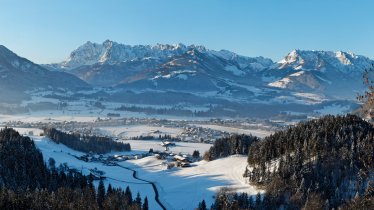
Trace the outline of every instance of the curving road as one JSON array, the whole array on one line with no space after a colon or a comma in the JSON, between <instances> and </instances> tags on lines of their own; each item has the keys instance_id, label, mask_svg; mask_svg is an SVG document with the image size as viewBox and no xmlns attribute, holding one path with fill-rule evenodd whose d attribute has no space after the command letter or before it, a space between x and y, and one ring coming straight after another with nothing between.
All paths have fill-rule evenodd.
<instances>
[{"instance_id":1,"label":"curving road","mask_svg":"<svg viewBox=\"0 0 374 210\"><path fill-rule=\"evenodd\" d=\"M142 179L138 177L137 176L137 171L131 168L119 165L118 163L115 163L115 165L121 168L123 168L129 170L133 172L133 178L147 183L151 185L152 185L152 187L155 193L155 200L163 210L166 210L166 208L161 202L159 199L159 193L155 184L156 183L146 180Z\"/></svg>"},{"instance_id":2,"label":"curving road","mask_svg":"<svg viewBox=\"0 0 374 210\"><path fill-rule=\"evenodd\" d=\"M110 162L112 163L116 166L129 170L133 172L133 175L132 173L133 178L147 183L139 183L129 182L108 177L106 178L112 179L114 180L123 182L133 184L148 184L152 185L152 187L155 193L155 200L163 210L167 210L167 208L163 205L159 199L159 193L157 188L154 182L153 182L139 178L138 176L137 178L137 171L131 168L125 166L119 165L119 164L115 162ZM73 155L72 156L78 159L78 157Z\"/></svg>"}]
</instances>

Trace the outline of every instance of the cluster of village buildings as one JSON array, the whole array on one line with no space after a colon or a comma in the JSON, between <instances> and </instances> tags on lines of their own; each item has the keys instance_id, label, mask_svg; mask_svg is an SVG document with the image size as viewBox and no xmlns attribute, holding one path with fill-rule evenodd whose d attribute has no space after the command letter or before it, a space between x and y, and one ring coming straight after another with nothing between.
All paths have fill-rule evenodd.
<instances>
[{"instance_id":1,"label":"cluster of village buildings","mask_svg":"<svg viewBox=\"0 0 374 210\"><path fill-rule=\"evenodd\" d=\"M168 169L175 167L190 167L192 163L202 159L199 157L194 157L190 154L181 154L183 153L176 154L169 151L153 151L151 148L148 153L138 154L124 154L106 155L90 153L85 154L81 156L77 156L76 158L83 161L88 162L100 162L106 165L111 166L116 166L120 162L130 160L139 159L147 157L152 156L160 160L164 160L163 165ZM96 171L92 171L93 175L102 176L104 175ZM168 145L170 146L173 144L171 143Z\"/></svg>"}]
</instances>

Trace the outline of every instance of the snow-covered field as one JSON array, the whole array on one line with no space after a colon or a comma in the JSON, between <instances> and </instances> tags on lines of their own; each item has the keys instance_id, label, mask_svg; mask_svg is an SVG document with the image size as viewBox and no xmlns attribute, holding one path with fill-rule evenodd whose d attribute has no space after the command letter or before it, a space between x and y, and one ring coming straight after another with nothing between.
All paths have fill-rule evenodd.
<instances>
[{"instance_id":1,"label":"snow-covered field","mask_svg":"<svg viewBox=\"0 0 374 210\"><path fill-rule=\"evenodd\" d=\"M194 166L187 168L176 168L169 170L162 169L163 166L158 165L159 160L158 160L153 157L149 157L138 160L136 160L120 163L126 165L132 163L140 168L138 169L140 178L156 182L160 193L161 201L166 205L167 209L193 209L197 207L198 203L205 199L209 207L214 201L214 195L221 187L228 187L233 190L239 192L246 192L250 195L254 195L261 191L246 183L246 182L242 175L247 164L247 156L231 156L226 158L216 160L211 162L201 161Z\"/></svg>"},{"instance_id":2,"label":"snow-covered field","mask_svg":"<svg viewBox=\"0 0 374 210\"><path fill-rule=\"evenodd\" d=\"M165 205L167 209L193 209L197 207L199 202L204 198L209 207L213 201L215 193L222 187L227 187L239 192L246 192L253 196L261 191L247 184L242 175L247 164L247 160L246 156L233 156L209 162L203 161L193 163L192 167L167 169L165 160L160 160L153 156L149 156L141 159L131 160L118 163L122 166L136 170L139 178L149 181L155 182L158 190L161 202ZM143 198L147 195L151 209L162 209L154 200L155 194L151 185L145 182L133 178L132 172L124 168L117 166L108 166L98 162L86 162L79 160L74 156L79 156L85 154L73 150L61 144L57 144L51 141L47 138L38 136L42 131L40 129L16 128L21 134L26 135L30 134L30 130L35 135L30 136L43 154L45 161L51 158L55 159L57 165L67 163L69 167L81 170L84 174L89 174L91 169L97 169L105 172L106 179L104 184L108 185L110 182L113 186L124 188L129 185L134 195L139 191ZM175 153L190 153L197 149L202 153L210 148L211 144L177 142L176 146L169 149ZM126 142L131 144L133 150L127 154L142 153L147 151L151 148L158 150L163 149L158 141L148 141L130 140ZM126 154L126 152L117 153L113 152L109 155L118 154Z\"/></svg>"}]
</instances>

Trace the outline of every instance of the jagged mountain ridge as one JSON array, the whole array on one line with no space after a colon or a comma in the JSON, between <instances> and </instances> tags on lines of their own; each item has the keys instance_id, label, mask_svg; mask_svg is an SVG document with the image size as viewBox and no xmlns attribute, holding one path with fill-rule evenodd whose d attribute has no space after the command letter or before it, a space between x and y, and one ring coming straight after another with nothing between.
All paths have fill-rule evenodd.
<instances>
[{"instance_id":1,"label":"jagged mountain ridge","mask_svg":"<svg viewBox=\"0 0 374 210\"><path fill-rule=\"evenodd\" d=\"M369 58L351 53L339 51L335 52L329 51L313 51L293 50L282 60L275 65L276 68L271 69L269 74L278 78L277 79L268 83L269 86L292 91L298 91L303 90L308 91L312 91L327 95L345 98L353 97L364 88L362 82L362 77L364 70L370 68L374 62ZM273 71L276 70L283 70L281 71Z\"/></svg>"},{"instance_id":2,"label":"jagged mountain ridge","mask_svg":"<svg viewBox=\"0 0 374 210\"><path fill-rule=\"evenodd\" d=\"M362 74L364 70L370 67L373 61L366 57L344 52L294 50L277 63L268 58L260 57L253 58L239 55L226 50L216 51L207 49L203 46L177 44L173 45L139 45L133 46L121 44L108 40L100 44L88 42L74 50L66 60L58 64L49 65L49 68L60 69L71 73L94 86L114 87L119 86L139 90L149 89L153 90L198 92L222 93L231 95L235 97L239 95L249 100L253 95L267 95L268 89L285 94L296 92L317 94L322 97L353 99L362 89Z\"/></svg>"},{"instance_id":3,"label":"jagged mountain ridge","mask_svg":"<svg viewBox=\"0 0 374 210\"><path fill-rule=\"evenodd\" d=\"M339 51L335 52L329 51L314 51L298 50L294 50L288 54L283 60L279 61L279 69L284 69L290 67L296 70L317 70L323 72L330 68L334 68L345 73L355 74L361 72L356 70L358 70L366 68L368 63L372 62L369 58L351 53Z\"/></svg>"},{"instance_id":4,"label":"jagged mountain ridge","mask_svg":"<svg viewBox=\"0 0 374 210\"><path fill-rule=\"evenodd\" d=\"M66 60L58 64L49 65L49 68L59 69L73 74L95 86L124 86L143 89L147 88L167 90L179 90L192 91L199 90L203 92L212 91L220 91L230 85L225 80L242 80L246 83L244 75L248 75L263 70L274 64L271 59L260 57L253 58L242 56L226 50L217 51L209 50L202 46L196 46L194 45L186 46L182 44L170 45L163 45L159 44L154 46L146 45L139 45L133 46L121 44L107 40L101 44L88 42L74 50ZM222 82L226 84L216 85Z\"/></svg>"},{"instance_id":5,"label":"jagged mountain ridge","mask_svg":"<svg viewBox=\"0 0 374 210\"><path fill-rule=\"evenodd\" d=\"M202 46L193 45L187 46L181 43L172 45L168 44L158 44L153 46L149 45L134 45L134 46L123 44L108 40L105 40L102 44L87 42L73 51L67 59L61 63L57 64L60 68L71 69L86 65L90 65L98 63L115 64L133 60L154 58L155 59L163 60L169 57L178 56L187 52L193 49L203 53L210 53L228 60L235 60L242 65L256 61L256 59L261 59L263 65L268 65L272 63L271 59L266 59L261 57L255 58L250 58L238 55L232 52L225 50L217 51L209 50Z\"/></svg>"}]
</instances>

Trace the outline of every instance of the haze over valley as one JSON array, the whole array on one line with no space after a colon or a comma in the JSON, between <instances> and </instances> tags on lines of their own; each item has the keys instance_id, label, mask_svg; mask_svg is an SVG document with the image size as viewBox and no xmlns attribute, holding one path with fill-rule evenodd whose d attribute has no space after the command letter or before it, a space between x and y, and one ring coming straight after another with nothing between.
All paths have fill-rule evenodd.
<instances>
[{"instance_id":1,"label":"haze over valley","mask_svg":"<svg viewBox=\"0 0 374 210\"><path fill-rule=\"evenodd\" d=\"M268 118L286 117L295 118L305 118L329 114L347 113L357 108L356 95L366 90L361 78L364 72L374 62L367 57L345 52L293 50L278 62L262 57L246 57L226 50L214 51L201 46L177 44L173 45L159 44L154 46L142 45L130 46L107 40L101 44L88 42L74 50L66 60L59 63L39 65L17 55L2 45L1 51L2 83L2 90L3 113L25 113L46 110L56 112L73 110L83 113L87 108L79 110L78 104L92 110L99 109L106 113L144 113L148 115L167 115L171 116L220 118L225 117L232 118L245 117ZM10 79L21 83L9 82Z\"/></svg>"}]
</instances>

